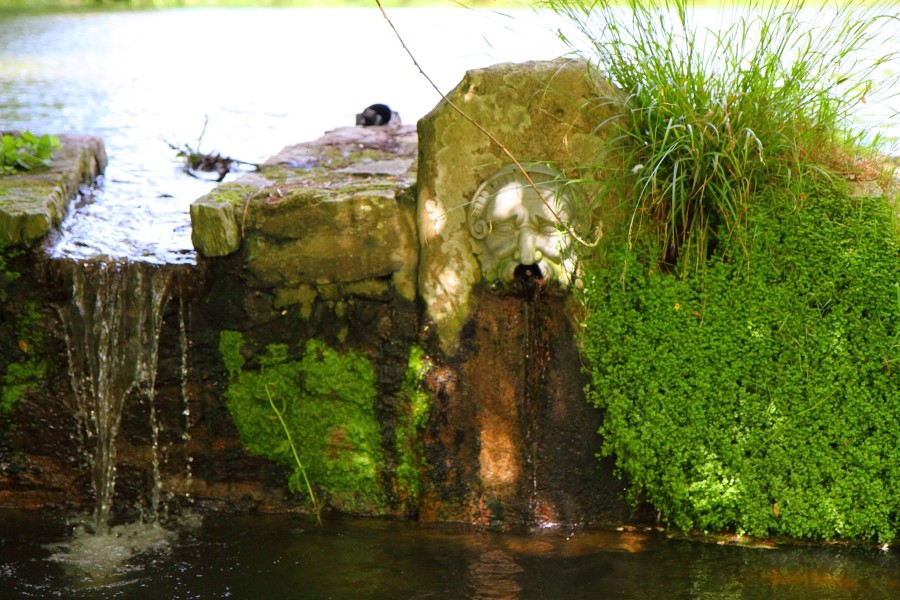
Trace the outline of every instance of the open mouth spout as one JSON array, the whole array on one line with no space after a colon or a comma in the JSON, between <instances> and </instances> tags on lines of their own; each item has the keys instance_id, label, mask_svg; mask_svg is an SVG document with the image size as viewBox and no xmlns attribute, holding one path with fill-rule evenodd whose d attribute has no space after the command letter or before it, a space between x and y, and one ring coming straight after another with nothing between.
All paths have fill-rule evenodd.
<instances>
[{"instance_id":1,"label":"open mouth spout","mask_svg":"<svg viewBox=\"0 0 900 600\"><path fill-rule=\"evenodd\" d=\"M535 264L525 265L520 264L515 267L513 274L513 280L520 283L533 285L542 282L544 278L544 276L539 265Z\"/></svg>"}]
</instances>

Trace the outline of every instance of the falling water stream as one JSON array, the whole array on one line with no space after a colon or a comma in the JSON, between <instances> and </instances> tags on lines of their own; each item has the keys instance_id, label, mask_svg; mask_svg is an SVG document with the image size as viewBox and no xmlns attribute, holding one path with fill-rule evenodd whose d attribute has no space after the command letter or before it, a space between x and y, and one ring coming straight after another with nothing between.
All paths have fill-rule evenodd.
<instances>
[{"instance_id":1,"label":"falling water stream","mask_svg":"<svg viewBox=\"0 0 900 600\"><path fill-rule=\"evenodd\" d=\"M541 527L556 526L548 514L541 514L546 512L539 497L539 477L537 429L540 419L541 386L544 380L550 355L550 346L545 322L546 309L541 307L541 293L546 283L538 265L519 265L515 270L514 274L522 299L521 305L525 334L525 355L523 413L523 421L521 425L528 455L526 461L531 481L531 496L529 504L534 522Z\"/></svg>"},{"instance_id":2,"label":"falling water stream","mask_svg":"<svg viewBox=\"0 0 900 600\"><path fill-rule=\"evenodd\" d=\"M156 440L155 384L162 314L168 300L172 276L171 270L146 263L121 260L104 262L59 261L71 279L71 301L58 309L65 329L69 373L74 397L74 406L69 407L76 417L95 498L92 525L98 531L106 530L112 508L116 474L116 442L125 402L133 394L139 395L150 407L150 426ZM159 480L158 468L154 468L154 482Z\"/></svg>"},{"instance_id":3,"label":"falling water stream","mask_svg":"<svg viewBox=\"0 0 900 600\"><path fill-rule=\"evenodd\" d=\"M52 559L100 579L114 573L135 556L149 552L164 552L177 534L160 519L162 491L160 433L156 385L161 336L166 308L176 290L178 271L193 268L188 266L160 265L122 258L91 261L55 258L50 266L68 289L69 299L56 305L63 326L71 393L64 395L66 406L74 418L82 462L89 473L95 503L91 515L78 520L71 539L53 546ZM148 484L139 520L113 524L120 426L125 410L136 405L146 414L150 457ZM184 305L179 294L179 342L182 348L181 365L183 380L187 369L187 337L184 322ZM186 417L190 414L185 403Z\"/></svg>"}]
</instances>

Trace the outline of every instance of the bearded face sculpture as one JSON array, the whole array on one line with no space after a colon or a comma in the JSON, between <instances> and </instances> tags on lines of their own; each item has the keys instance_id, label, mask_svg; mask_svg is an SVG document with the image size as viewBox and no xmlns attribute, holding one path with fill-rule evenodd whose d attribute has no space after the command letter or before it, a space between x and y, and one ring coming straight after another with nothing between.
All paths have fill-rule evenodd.
<instances>
[{"instance_id":1,"label":"bearded face sculpture","mask_svg":"<svg viewBox=\"0 0 900 600\"><path fill-rule=\"evenodd\" d=\"M573 202L563 187L561 175L545 165L527 166L528 178L518 166L513 164L502 168L482 183L476 191L470 204L467 217L469 231L475 242L474 246L481 265L483 277L486 281L510 284L524 272L548 285L564 290L568 288L574 269L572 239L565 228L573 213Z\"/></svg>"}]
</instances>

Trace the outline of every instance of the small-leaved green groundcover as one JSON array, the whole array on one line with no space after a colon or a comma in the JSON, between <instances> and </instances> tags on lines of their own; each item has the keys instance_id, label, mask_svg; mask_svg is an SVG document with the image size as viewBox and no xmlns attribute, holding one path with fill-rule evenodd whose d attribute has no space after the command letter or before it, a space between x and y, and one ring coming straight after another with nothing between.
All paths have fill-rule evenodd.
<instances>
[{"instance_id":1,"label":"small-leaved green groundcover","mask_svg":"<svg viewBox=\"0 0 900 600\"><path fill-rule=\"evenodd\" d=\"M26 130L19 135L5 134L0 137L0 175L9 175L21 170L30 170L40 166L45 166L49 164L53 150L61 147L58 137L47 135L37 136Z\"/></svg>"},{"instance_id":2,"label":"small-leaved green groundcover","mask_svg":"<svg viewBox=\"0 0 900 600\"><path fill-rule=\"evenodd\" d=\"M892 236L888 206L879 199L850 200L840 193L819 192L794 212L776 200L760 201L747 223L754 233L746 249L731 248L732 238L722 243L747 259L710 258L706 272L682 279L659 270L653 247L613 245L603 267L594 269L585 289L589 310L583 338L592 376L590 399L604 411L604 454L614 455L634 501L645 500L659 509L665 521L685 530L736 530L759 536L774 534L811 538L858 537L891 540L900 529L900 428L900 245Z\"/></svg>"},{"instance_id":3,"label":"small-leaved green groundcover","mask_svg":"<svg viewBox=\"0 0 900 600\"><path fill-rule=\"evenodd\" d=\"M898 83L877 81L895 55L880 25L898 17L888 4L868 4L860 15L851 2L806 8L804 1L750 2L718 32L696 29L689 1L546 0L548 6L571 20L587 40L591 73L611 80L614 92L596 101L624 107L620 117L597 126L609 132L606 152L621 157L621 168L606 177L610 197L622 199L620 223L609 223L600 252L583 251L585 316L582 342L591 380L588 396L603 412L603 453L614 457L632 500L652 503L666 522L685 530L731 530L756 535L894 540L900 529L900 246L889 178L882 178L884 194L858 198L848 191L845 178L878 177L880 160L851 124L855 109Z\"/></svg>"}]
</instances>

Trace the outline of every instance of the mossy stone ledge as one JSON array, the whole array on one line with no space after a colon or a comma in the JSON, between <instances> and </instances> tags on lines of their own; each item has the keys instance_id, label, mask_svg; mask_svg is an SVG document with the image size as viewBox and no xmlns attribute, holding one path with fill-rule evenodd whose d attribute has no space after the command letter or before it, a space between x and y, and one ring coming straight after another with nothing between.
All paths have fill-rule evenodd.
<instances>
[{"instance_id":1,"label":"mossy stone ledge","mask_svg":"<svg viewBox=\"0 0 900 600\"><path fill-rule=\"evenodd\" d=\"M18 245L32 248L58 226L67 213L69 201L77 195L79 185L93 182L103 171L107 163L106 152L102 141L99 137L84 135L57 135L62 146L53 152L50 166L0 177L0 246Z\"/></svg>"},{"instance_id":2,"label":"mossy stone ledge","mask_svg":"<svg viewBox=\"0 0 900 600\"><path fill-rule=\"evenodd\" d=\"M219 186L190 206L194 246L203 257L221 257L243 250L243 261L258 287L273 288L280 298L288 298L304 287L391 279L398 293L411 300L414 296L418 249L414 213L416 134L414 126L399 125L373 128L355 127L339 128L314 141L287 147L263 164L260 170Z\"/></svg>"}]
</instances>

